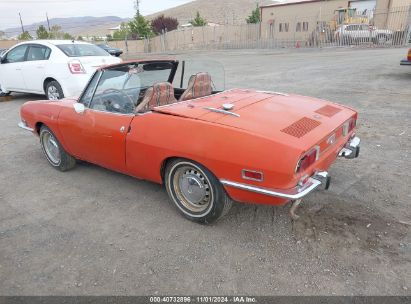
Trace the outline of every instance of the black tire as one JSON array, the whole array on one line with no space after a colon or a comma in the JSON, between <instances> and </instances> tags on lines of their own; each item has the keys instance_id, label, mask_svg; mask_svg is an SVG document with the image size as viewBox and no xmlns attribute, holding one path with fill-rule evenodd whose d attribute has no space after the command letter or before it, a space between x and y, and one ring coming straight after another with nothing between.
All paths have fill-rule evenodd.
<instances>
[{"instance_id":1,"label":"black tire","mask_svg":"<svg viewBox=\"0 0 411 304\"><path fill-rule=\"evenodd\" d=\"M47 126L43 125L40 130L40 143L44 154L49 163L55 168L63 172L72 169L76 164L76 160L70 155L66 152L54 134ZM50 146L54 146L54 149L55 153L50 152Z\"/></svg>"},{"instance_id":2,"label":"black tire","mask_svg":"<svg viewBox=\"0 0 411 304\"><path fill-rule=\"evenodd\" d=\"M379 36L378 34L374 41L374 43L380 45L380 44L384 44L389 40L387 36L388 35L380 34Z\"/></svg>"},{"instance_id":3,"label":"black tire","mask_svg":"<svg viewBox=\"0 0 411 304\"><path fill-rule=\"evenodd\" d=\"M7 93L2 91L1 86L0 84L0 97L7 96L8 96L12 93L11 92L7 92Z\"/></svg>"},{"instance_id":4,"label":"black tire","mask_svg":"<svg viewBox=\"0 0 411 304\"><path fill-rule=\"evenodd\" d=\"M183 216L192 221L205 224L214 222L225 215L231 207L233 202L231 198L226 193L223 187L216 177L205 167L193 161L184 159L175 159L167 164L164 178L166 189L171 200ZM199 198L204 197L204 199L198 202L190 202L189 195L195 196L195 190L190 193L190 188L197 183L197 190L205 193ZM187 183L188 191L188 196L185 195L183 188ZM178 184L175 180L179 180ZM201 182L203 187L200 186Z\"/></svg>"},{"instance_id":5,"label":"black tire","mask_svg":"<svg viewBox=\"0 0 411 304\"><path fill-rule=\"evenodd\" d=\"M46 86L45 93L48 100L58 100L64 98L64 94L60 84L56 81L55 80L48 82Z\"/></svg>"}]
</instances>

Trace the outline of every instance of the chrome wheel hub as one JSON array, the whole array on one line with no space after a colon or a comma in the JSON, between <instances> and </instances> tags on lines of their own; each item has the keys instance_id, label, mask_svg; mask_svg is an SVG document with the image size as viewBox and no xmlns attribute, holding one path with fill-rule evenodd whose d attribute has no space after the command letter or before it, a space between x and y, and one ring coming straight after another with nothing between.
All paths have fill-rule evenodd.
<instances>
[{"instance_id":1,"label":"chrome wheel hub","mask_svg":"<svg viewBox=\"0 0 411 304\"><path fill-rule=\"evenodd\" d=\"M48 99L51 100L58 100L60 97L60 95L57 88L54 86L49 86L47 90Z\"/></svg>"},{"instance_id":2,"label":"chrome wheel hub","mask_svg":"<svg viewBox=\"0 0 411 304\"><path fill-rule=\"evenodd\" d=\"M47 155L51 162L55 164L59 164L60 162L60 152L59 147L53 135L47 132L43 136L43 143L44 149Z\"/></svg>"},{"instance_id":3,"label":"chrome wheel hub","mask_svg":"<svg viewBox=\"0 0 411 304\"><path fill-rule=\"evenodd\" d=\"M179 200L183 205L184 207L193 212L201 212L205 210L209 207L212 197L209 184L207 180L202 172L192 167L186 166L179 168L174 176L174 188Z\"/></svg>"}]
</instances>

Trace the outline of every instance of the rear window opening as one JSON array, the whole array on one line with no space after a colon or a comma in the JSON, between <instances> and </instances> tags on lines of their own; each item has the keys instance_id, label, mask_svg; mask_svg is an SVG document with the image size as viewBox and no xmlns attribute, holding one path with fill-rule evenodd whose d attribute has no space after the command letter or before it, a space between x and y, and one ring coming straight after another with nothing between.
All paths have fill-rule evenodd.
<instances>
[{"instance_id":1,"label":"rear window opening","mask_svg":"<svg viewBox=\"0 0 411 304\"><path fill-rule=\"evenodd\" d=\"M57 46L63 53L69 57L76 57L95 56L108 56L109 54L104 50L94 45L88 44L59 44L61 45L57 45Z\"/></svg>"}]
</instances>

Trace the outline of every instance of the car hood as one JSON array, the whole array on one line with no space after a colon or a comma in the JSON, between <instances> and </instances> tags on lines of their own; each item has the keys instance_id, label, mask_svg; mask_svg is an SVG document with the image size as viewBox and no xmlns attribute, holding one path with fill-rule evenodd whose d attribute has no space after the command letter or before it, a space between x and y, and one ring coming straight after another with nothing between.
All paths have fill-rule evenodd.
<instances>
[{"instance_id":1,"label":"car hood","mask_svg":"<svg viewBox=\"0 0 411 304\"><path fill-rule=\"evenodd\" d=\"M322 139L344 123L348 119L356 113L353 109L330 102L315 98L291 94L250 90L234 89L206 97L155 108L154 111L213 123L240 129L257 135L287 143L291 146L302 148L309 148L315 143ZM229 115L215 112L205 108L223 109L223 105L228 103L234 106L231 112L240 116Z\"/></svg>"}]
</instances>

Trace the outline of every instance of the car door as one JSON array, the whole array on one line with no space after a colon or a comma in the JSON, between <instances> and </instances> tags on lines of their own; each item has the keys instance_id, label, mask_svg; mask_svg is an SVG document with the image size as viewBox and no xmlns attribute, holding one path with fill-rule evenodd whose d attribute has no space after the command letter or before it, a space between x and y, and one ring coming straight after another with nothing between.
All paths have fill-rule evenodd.
<instances>
[{"instance_id":1,"label":"car door","mask_svg":"<svg viewBox=\"0 0 411 304\"><path fill-rule=\"evenodd\" d=\"M96 72L79 101L86 107L85 111L81 113L77 113L73 107L64 107L59 116L59 128L64 140L64 144L72 155L83 160L120 172L126 172L125 150L126 140L126 136L131 122L134 117L133 113L128 114L116 113L101 107L100 98L93 98L96 90L96 85L99 81L102 72ZM103 91L108 90L103 87Z\"/></svg>"},{"instance_id":2,"label":"car door","mask_svg":"<svg viewBox=\"0 0 411 304\"><path fill-rule=\"evenodd\" d=\"M28 47L28 44L22 44L24 45L19 45L7 52L1 61L0 68L0 83L3 89L10 91L25 91L26 87L24 80L22 76L22 65L25 60Z\"/></svg>"},{"instance_id":3,"label":"car door","mask_svg":"<svg viewBox=\"0 0 411 304\"><path fill-rule=\"evenodd\" d=\"M38 44L30 44L27 52L26 59L21 65L22 73L26 87L26 91L37 93L44 93L44 89L43 86L45 74L46 65L51 53L51 49L46 46Z\"/></svg>"}]
</instances>

